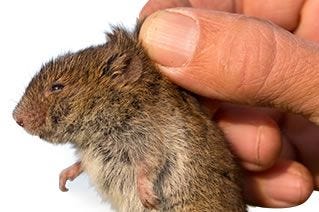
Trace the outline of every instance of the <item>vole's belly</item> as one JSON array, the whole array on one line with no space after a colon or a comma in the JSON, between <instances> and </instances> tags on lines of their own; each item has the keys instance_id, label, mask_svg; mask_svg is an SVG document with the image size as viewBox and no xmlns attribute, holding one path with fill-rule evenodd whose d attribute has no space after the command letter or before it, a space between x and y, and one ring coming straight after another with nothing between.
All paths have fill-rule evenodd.
<instances>
[{"instance_id":1,"label":"vole's belly","mask_svg":"<svg viewBox=\"0 0 319 212\"><path fill-rule=\"evenodd\" d=\"M114 158L107 161L103 160L103 156L92 152L88 150L89 151L81 152L80 155L81 159L84 170L89 176L92 182L97 190L105 201L110 201L113 207L118 211L128 212L129 211L144 211L144 208L141 203L137 195L136 184L136 180L135 173L133 169L130 165L117 162Z\"/></svg>"}]
</instances>

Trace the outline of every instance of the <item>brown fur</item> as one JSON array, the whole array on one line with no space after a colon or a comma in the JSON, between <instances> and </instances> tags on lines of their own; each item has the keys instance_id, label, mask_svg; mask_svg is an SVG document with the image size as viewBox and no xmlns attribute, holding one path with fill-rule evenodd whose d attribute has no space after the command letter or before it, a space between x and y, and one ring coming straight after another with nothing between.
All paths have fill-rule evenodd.
<instances>
[{"instance_id":1,"label":"brown fur","mask_svg":"<svg viewBox=\"0 0 319 212\"><path fill-rule=\"evenodd\" d=\"M87 172L103 198L110 201L118 211L145 211L157 209L163 211L246 211L241 189L240 170L233 156L230 152L220 130L207 117L202 111L198 102L190 93L174 85L162 77L137 40L138 28L132 34L121 28L115 28L105 44L88 48L75 53L69 53L47 63L31 81L14 112L14 117L29 133L37 135L49 142L58 144L69 142L77 149L83 170Z\"/></svg>"}]
</instances>

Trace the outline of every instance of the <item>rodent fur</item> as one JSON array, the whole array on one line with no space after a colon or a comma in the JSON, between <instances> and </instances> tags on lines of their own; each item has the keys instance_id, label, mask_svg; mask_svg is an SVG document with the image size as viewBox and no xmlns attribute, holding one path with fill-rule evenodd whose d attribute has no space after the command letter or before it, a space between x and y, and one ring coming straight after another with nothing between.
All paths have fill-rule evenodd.
<instances>
[{"instance_id":1,"label":"rodent fur","mask_svg":"<svg viewBox=\"0 0 319 212\"><path fill-rule=\"evenodd\" d=\"M161 75L138 40L139 24L132 34L121 27L114 27L113 32L107 34L107 43L95 46L73 53L69 53L47 63L31 81L14 112L15 119L23 123L23 127L30 133L36 135L49 142L57 144L69 142L74 145L80 158L82 166L103 198L110 201L117 211L149 211L153 210L168 211L246 211L241 185L241 172L235 158L231 153L221 131L203 112L199 103L193 94L173 84Z\"/></svg>"}]
</instances>

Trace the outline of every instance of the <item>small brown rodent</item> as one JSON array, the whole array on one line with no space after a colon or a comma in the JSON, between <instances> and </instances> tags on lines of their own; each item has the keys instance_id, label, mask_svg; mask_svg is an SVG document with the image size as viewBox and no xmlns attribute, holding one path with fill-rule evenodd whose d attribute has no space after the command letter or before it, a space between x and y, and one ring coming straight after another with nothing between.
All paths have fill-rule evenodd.
<instances>
[{"instance_id":1,"label":"small brown rodent","mask_svg":"<svg viewBox=\"0 0 319 212\"><path fill-rule=\"evenodd\" d=\"M234 212L246 211L241 185L240 169L229 149L220 130L203 112L196 98L189 92L173 84L161 75L138 41L139 23L133 34L120 27L115 27L112 33L107 34L107 43L95 46L73 53L69 53L47 63L32 80L14 111L13 115L18 124L24 127L26 131L51 143L60 144L69 142L75 146L81 160L60 174L60 189L65 190L65 180L74 178L83 171L87 172L103 199L109 200L117 211L211 211Z\"/></svg>"}]
</instances>

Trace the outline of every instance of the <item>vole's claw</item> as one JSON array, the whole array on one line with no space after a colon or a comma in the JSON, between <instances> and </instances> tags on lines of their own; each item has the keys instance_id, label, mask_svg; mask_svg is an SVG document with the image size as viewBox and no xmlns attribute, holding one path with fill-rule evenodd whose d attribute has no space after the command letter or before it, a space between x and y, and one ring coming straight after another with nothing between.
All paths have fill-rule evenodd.
<instances>
[{"instance_id":1,"label":"vole's claw","mask_svg":"<svg viewBox=\"0 0 319 212\"><path fill-rule=\"evenodd\" d=\"M60 186L60 190L63 192L66 192L70 190L64 186Z\"/></svg>"},{"instance_id":2,"label":"vole's claw","mask_svg":"<svg viewBox=\"0 0 319 212\"><path fill-rule=\"evenodd\" d=\"M63 192L67 192L68 190L66 187L66 182L68 179L65 174L66 173L62 171L59 177L59 189Z\"/></svg>"}]
</instances>

